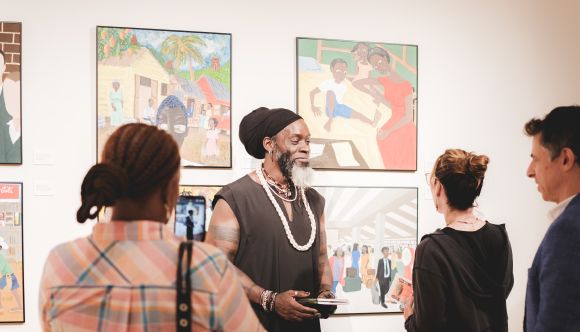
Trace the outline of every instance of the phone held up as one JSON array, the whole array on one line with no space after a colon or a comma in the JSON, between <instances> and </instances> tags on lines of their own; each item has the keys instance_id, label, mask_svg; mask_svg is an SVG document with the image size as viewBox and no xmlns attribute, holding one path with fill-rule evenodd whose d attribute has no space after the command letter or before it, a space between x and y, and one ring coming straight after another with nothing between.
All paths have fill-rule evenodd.
<instances>
[{"instance_id":1,"label":"phone held up","mask_svg":"<svg viewBox=\"0 0 580 332\"><path fill-rule=\"evenodd\" d=\"M180 195L176 205L175 218L175 234L178 236L183 236L190 240L204 241L206 230L206 199L202 196Z\"/></svg>"}]
</instances>

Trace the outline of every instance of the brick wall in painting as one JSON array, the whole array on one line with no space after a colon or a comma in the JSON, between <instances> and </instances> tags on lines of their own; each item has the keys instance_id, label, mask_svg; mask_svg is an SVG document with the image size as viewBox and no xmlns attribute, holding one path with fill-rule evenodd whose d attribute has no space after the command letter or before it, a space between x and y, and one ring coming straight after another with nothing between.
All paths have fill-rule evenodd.
<instances>
[{"instance_id":1,"label":"brick wall in painting","mask_svg":"<svg viewBox=\"0 0 580 332\"><path fill-rule=\"evenodd\" d=\"M20 80L21 51L21 23L9 22L0 22L0 48L5 54L6 69L3 79L7 76L9 76L15 80Z\"/></svg>"}]
</instances>

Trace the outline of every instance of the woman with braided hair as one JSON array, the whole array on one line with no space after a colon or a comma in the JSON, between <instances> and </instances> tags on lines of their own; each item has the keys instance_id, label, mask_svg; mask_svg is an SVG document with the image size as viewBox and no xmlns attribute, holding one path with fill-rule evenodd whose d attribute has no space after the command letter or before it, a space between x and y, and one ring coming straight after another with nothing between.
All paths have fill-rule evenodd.
<instances>
[{"instance_id":1,"label":"woman with braided hair","mask_svg":"<svg viewBox=\"0 0 580 332\"><path fill-rule=\"evenodd\" d=\"M102 162L95 165L86 174L81 187L81 205L77 213L77 221L83 223L88 219L94 219L104 207L112 207L112 221L108 223L97 223L89 236L61 244L51 251L45 265L41 282L39 306L44 331L176 331L176 274L178 262L178 249L182 239L176 237L166 225L172 213L178 197L180 158L178 147L173 138L164 131L153 126L134 123L119 127L107 141L102 154ZM210 245L194 242L190 276L193 284L191 298L193 305L190 329L197 331L261 331L262 329L247 300L232 266L222 253ZM214 264L202 264L210 260Z\"/></svg>"}]
</instances>

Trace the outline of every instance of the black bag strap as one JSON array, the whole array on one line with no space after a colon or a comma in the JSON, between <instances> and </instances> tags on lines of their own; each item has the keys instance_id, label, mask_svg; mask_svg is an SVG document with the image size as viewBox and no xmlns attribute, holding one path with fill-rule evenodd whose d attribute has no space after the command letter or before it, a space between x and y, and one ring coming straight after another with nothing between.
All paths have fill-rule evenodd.
<instances>
[{"instance_id":1,"label":"black bag strap","mask_svg":"<svg viewBox=\"0 0 580 332\"><path fill-rule=\"evenodd\" d=\"M177 295L176 304L176 330L179 332L191 331L191 319L192 315L191 300L191 284L190 269L192 258L192 241L181 242L179 248L176 282L176 291ZM183 259L185 253L187 253L187 263L184 273ZM185 273L185 281L184 279L184 275Z\"/></svg>"}]
</instances>

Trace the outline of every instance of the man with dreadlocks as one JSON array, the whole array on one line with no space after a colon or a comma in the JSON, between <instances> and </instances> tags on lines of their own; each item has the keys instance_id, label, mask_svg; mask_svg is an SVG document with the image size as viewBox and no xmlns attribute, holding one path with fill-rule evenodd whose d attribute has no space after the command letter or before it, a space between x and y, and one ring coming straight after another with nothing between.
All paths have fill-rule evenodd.
<instances>
[{"instance_id":1,"label":"man with dreadlocks","mask_svg":"<svg viewBox=\"0 0 580 332\"><path fill-rule=\"evenodd\" d=\"M324 219L324 198L309 186L312 170L309 166L309 151L310 133L304 120L298 114L286 109L270 109L263 107L253 111L241 120L239 136L247 152L255 158L265 160L256 170L226 186L216 194L213 203L214 208L206 241L222 249L238 269L246 293L263 326L269 331L320 331L319 311L299 304L295 298L312 297L333 298L332 287L332 276L328 261Z\"/></svg>"}]
</instances>

